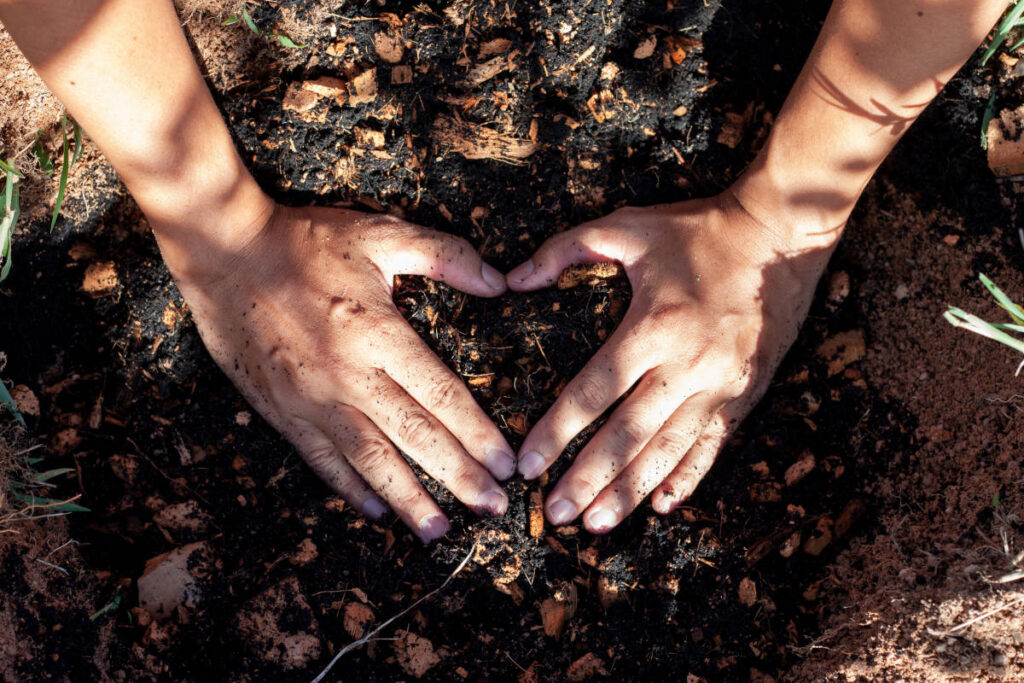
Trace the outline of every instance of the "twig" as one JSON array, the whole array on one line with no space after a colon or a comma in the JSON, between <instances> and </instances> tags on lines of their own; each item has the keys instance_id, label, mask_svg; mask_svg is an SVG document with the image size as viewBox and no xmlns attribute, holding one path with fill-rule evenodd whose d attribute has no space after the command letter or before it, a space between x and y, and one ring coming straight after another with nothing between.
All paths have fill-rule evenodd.
<instances>
[{"instance_id":1,"label":"twig","mask_svg":"<svg viewBox=\"0 0 1024 683\"><path fill-rule=\"evenodd\" d=\"M938 631L928 628L927 631L932 635L938 637L944 637L952 635L966 628L971 625L1005 610L1020 604L1024 603L1024 595L1017 599L996 608L994 608L982 614L952 628L947 631Z\"/></svg>"},{"instance_id":2,"label":"twig","mask_svg":"<svg viewBox=\"0 0 1024 683\"><path fill-rule=\"evenodd\" d=\"M442 584L410 605L399 613L385 621L379 626L359 639L351 643L338 652L323 670L313 679L311 683L320 683L342 656L372 640L376 635L395 621L402 617L444 589L455 576L464 569L475 552L477 547L475 542L469 552L456 568L445 580Z\"/></svg>"}]
</instances>

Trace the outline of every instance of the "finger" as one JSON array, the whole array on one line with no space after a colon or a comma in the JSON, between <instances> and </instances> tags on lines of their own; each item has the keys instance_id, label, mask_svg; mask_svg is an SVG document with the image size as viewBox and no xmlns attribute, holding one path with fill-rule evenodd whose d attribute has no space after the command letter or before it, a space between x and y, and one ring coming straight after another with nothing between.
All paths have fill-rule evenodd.
<instances>
[{"instance_id":1,"label":"finger","mask_svg":"<svg viewBox=\"0 0 1024 683\"><path fill-rule=\"evenodd\" d=\"M383 517L388 511L386 504L373 491L362 478L349 464L331 440L312 424L300 424L296 422L280 430L297 449L304 460L323 481L341 496L351 506L370 519L377 520Z\"/></svg>"},{"instance_id":2,"label":"finger","mask_svg":"<svg viewBox=\"0 0 1024 683\"><path fill-rule=\"evenodd\" d=\"M476 249L467 240L451 235L408 224L401 224L380 241L374 261L390 285L395 275L405 274L426 276L432 279L445 282L462 291L478 296L493 297L506 291L506 282L502 273L482 260Z\"/></svg>"},{"instance_id":3,"label":"finger","mask_svg":"<svg viewBox=\"0 0 1024 683\"><path fill-rule=\"evenodd\" d=\"M684 402L641 452L622 472L613 483L602 491L583 515L584 526L593 533L606 533L616 526L628 515L687 458L694 445L701 436L713 415L715 406L719 402L706 394L699 394Z\"/></svg>"},{"instance_id":4,"label":"finger","mask_svg":"<svg viewBox=\"0 0 1024 683\"><path fill-rule=\"evenodd\" d=\"M609 340L565 387L549 410L542 416L527 435L519 451L518 471L527 479L533 479L541 475L560 454L572 439L598 417L631 387L644 374L645 355L638 346L627 342L628 321L624 321Z\"/></svg>"},{"instance_id":5,"label":"finger","mask_svg":"<svg viewBox=\"0 0 1024 683\"><path fill-rule=\"evenodd\" d=\"M734 403L727 406L713 417L698 440L690 449L682 460L657 487L652 496L652 506L658 514L668 514L691 496L699 483L710 469L718 455L746 413L742 408L738 409Z\"/></svg>"},{"instance_id":6,"label":"finger","mask_svg":"<svg viewBox=\"0 0 1024 683\"><path fill-rule=\"evenodd\" d=\"M340 404L320 415L320 429L327 436L366 483L391 506L405 523L426 544L444 535L450 528L450 523L435 502L423 488L414 472L380 430L363 414L352 406Z\"/></svg>"},{"instance_id":7,"label":"finger","mask_svg":"<svg viewBox=\"0 0 1024 683\"><path fill-rule=\"evenodd\" d=\"M448 489L459 500L479 513L488 513L499 516L507 511L508 501L505 493L483 466L471 457L452 434L431 414L411 397L383 371L378 371L376 395L365 407L365 413L395 445L411 457L428 474Z\"/></svg>"},{"instance_id":8,"label":"finger","mask_svg":"<svg viewBox=\"0 0 1024 683\"><path fill-rule=\"evenodd\" d=\"M679 389L672 390L669 383L657 369L647 373L632 394L616 409L607 422L587 444L548 496L546 508L548 518L553 524L564 525L569 523L594 500L597 495L617 477L640 452L686 398Z\"/></svg>"},{"instance_id":9,"label":"finger","mask_svg":"<svg viewBox=\"0 0 1024 683\"><path fill-rule=\"evenodd\" d=\"M557 281L562 271L568 266L581 263L617 261L627 265L634 260L638 247L626 231L614 229L600 222L594 222L558 234L545 241L529 259L509 272L506 277L509 287L516 291L529 291L552 285Z\"/></svg>"},{"instance_id":10,"label":"finger","mask_svg":"<svg viewBox=\"0 0 1024 683\"><path fill-rule=\"evenodd\" d=\"M380 361L384 369L393 380L408 392L411 397L432 415L460 442L471 457L486 468L496 479L505 480L515 473L515 455L495 424L475 401L467 386L439 359L413 330L402 321L391 350Z\"/></svg>"}]
</instances>

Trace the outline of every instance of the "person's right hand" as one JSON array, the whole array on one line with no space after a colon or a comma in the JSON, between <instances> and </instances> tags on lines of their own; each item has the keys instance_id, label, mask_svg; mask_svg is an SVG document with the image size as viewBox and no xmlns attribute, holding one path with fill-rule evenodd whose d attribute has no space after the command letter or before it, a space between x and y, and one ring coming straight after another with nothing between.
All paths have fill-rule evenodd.
<instances>
[{"instance_id":1,"label":"person's right hand","mask_svg":"<svg viewBox=\"0 0 1024 683\"><path fill-rule=\"evenodd\" d=\"M200 274L167 260L211 355L253 405L278 431L291 441L314 471L356 509L376 520L391 507L425 543L446 534L450 523L398 452L399 448L462 502L479 513L504 515L509 500L495 480L509 478L516 468L512 449L460 380L439 360L400 315L391 298L395 274L422 274L477 296L497 296L506 290L504 276L483 261L467 241L389 217L339 209L295 209L277 206L267 224L238 252L223 258L216 274Z\"/></svg>"}]
</instances>

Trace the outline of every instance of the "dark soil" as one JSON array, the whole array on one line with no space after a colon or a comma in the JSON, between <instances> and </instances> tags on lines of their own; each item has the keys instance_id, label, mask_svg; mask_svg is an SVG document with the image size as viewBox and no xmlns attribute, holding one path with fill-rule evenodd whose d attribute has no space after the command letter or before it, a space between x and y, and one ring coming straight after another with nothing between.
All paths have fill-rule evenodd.
<instances>
[{"instance_id":1,"label":"dark soil","mask_svg":"<svg viewBox=\"0 0 1024 683\"><path fill-rule=\"evenodd\" d=\"M580 527L531 529L531 508L546 485L509 482L510 511L503 520L480 520L433 487L455 526L448 538L426 549L398 522L374 525L347 509L247 405L208 357L138 211L99 161L93 188L76 196L52 236L36 225L20 236L14 273L0 289L5 378L29 387L44 405L29 427L50 445L47 465L77 468L60 492L80 492L91 512L70 518L99 607L120 595L120 607L89 621L77 618L74 641L51 638L28 602L12 608L46 656L16 660L13 678L308 681L361 630L348 623L365 608L380 624L441 584L475 545L474 558L447 588L380 633L380 639L343 657L332 680L396 680L415 675L414 654L424 655L426 680L581 680L586 674L640 680L753 680L784 676L821 632L822 593L840 551L877 535L884 498L873 482L902 475L928 436L915 413L860 368L871 339L875 290L866 290L865 241L839 248L809 318L770 389L685 507L665 519L643 508L607 537L594 537ZM355 202L468 238L495 265L511 268L554 233L622 206L707 196L727 186L754 156L817 33L828 2L567 0L563 2L347 3L283 0L251 8L256 23L310 44L292 52L201 11L187 26L244 157L271 195L291 204ZM514 446L614 328L630 301L624 277L592 277L570 288L482 301L420 278L400 278L394 295L399 308L445 361L462 376ZM962 216L957 235L991 240L970 266L993 274L1024 265L1019 247L993 227L1013 225L1015 203L989 173L976 137L987 96L970 66L909 133L868 192L872 212L907 197L921 214ZM206 542L191 564L201 597L163 621L153 621L137 604L136 583L150 558L192 542ZM375 93L359 104L323 98L307 110L286 106L289 87L327 75L351 84L374 68ZM0 567L0 593L26 595L24 557L14 553ZM81 289L87 268L110 262L117 285L89 295ZM980 296L968 267L946 294ZM475 85L472 68L500 56L503 69ZM920 224L917 240L941 241L949 226ZM398 61L378 54L382 34L403 45ZM225 78L218 59L226 48L244 68ZM189 524L169 523L166 510L188 504ZM73 580L52 576L52 592L78 594ZM282 635L302 636L303 654L288 656ZM483 145L490 158L466 159L465 140ZM563 472L586 433L550 472ZM268 614L270 627L254 628L252 614ZM411 82L394 75L398 66L411 66ZM653 54L636 51L653 36ZM850 229L867 222L863 206ZM796 479L797 462L814 467ZM106 657L93 657L102 637Z\"/></svg>"}]
</instances>

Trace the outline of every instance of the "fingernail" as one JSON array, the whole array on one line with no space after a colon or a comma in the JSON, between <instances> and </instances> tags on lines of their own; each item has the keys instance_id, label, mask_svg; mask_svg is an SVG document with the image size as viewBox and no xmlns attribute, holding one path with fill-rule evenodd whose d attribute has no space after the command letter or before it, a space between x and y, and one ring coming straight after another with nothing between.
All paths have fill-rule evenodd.
<instances>
[{"instance_id":1,"label":"fingernail","mask_svg":"<svg viewBox=\"0 0 1024 683\"><path fill-rule=\"evenodd\" d=\"M506 286L505 278L500 272L486 262L482 263L481 273L482 277L491 288L498 291L504 290Z\"/></svg>"},{"instance_id":2,"label":"fingernail","mask_svg":"<svg viewBox=\"0 0 1024 683\"><path fill-rule=\"evenodd\" d=\"M488 512L495 516L502 516L506 512L508 505L508 500L506 494L501 489L493 489L480 495L477 502L477 508Z\"/></svg>"},{"instance_id":3,"label":"fingernail","mask_svg":"<svg viewBox=\"0 0 1024 683\"><path fill-rule=\"evenodd\" d=\"M529 277L535 271L535 266L531 258L517 267L509 274L508 279L517 283L520 283Z\"/></svg>"},{"instance_id":4,"label":"fingernail","mask_svg":"<svg viewBox=\"0 0 1024 683\"><path fill-rule=\"evenodd\" d=\"M521 475L527 479L533 479L541 475L545 468L545 462L543 457L538 453L534 451L529 451L520 458L518 467Z\"/></svg>"},{"instance_id":5,"label":"fingernail","mask_svg":"<svg viewBox=\"0 0 1024 683\"><path fill-rule=\"evenodd\" d=\"M376 498L370 498L363 503L362 508L363 515L373 520L378 520L385 516L388 510L385 504Z\"/></svg>"},{"instance_id":6,"label":"fingernail","mask_svg":"<svg viewBox=\"0 0 1024 683\"><path fill-rule=\"evenodd\" d=\"M604 533L615 527L620 521L618 515L610 509L600 507L591 511L587 516L587 525L593 533Z\"/></svg>"},{"instance_id":7,"label":"fingernail","mask_svg":"<svg viewBox=\"0 0 1024 683\"><path fill-rule=\"evenodd\" d=\"M568 524L576 517L577 511L576 506L570 501L566 499L560 499L548 505L548 518L554 524L559 526Z\"/></svg>"},{"instance_id":8,"label":"fingernail","mask_svg":"<svg viewBox=\"0 0 1024 683\"><path fill-rule=\"evenodd\" d=\"M420 521L418 535L424 543L429 543L444 536L450 529L450 524L446 518L440 514L435 514L425 517Z\"/></svg>"},{"instance_id":9,"label":"fingernail","mask_svg":"<svg viewBox=\"0 0 1024 683\"><path fill-rule=\"evenodd\" d=\"M500 480L505 480L512 476L515 471L515 459L513 454L507 451L495 449L489 452L485 459L485 467L490 471L493 476Z\"/></svg>"}]
</instances>

